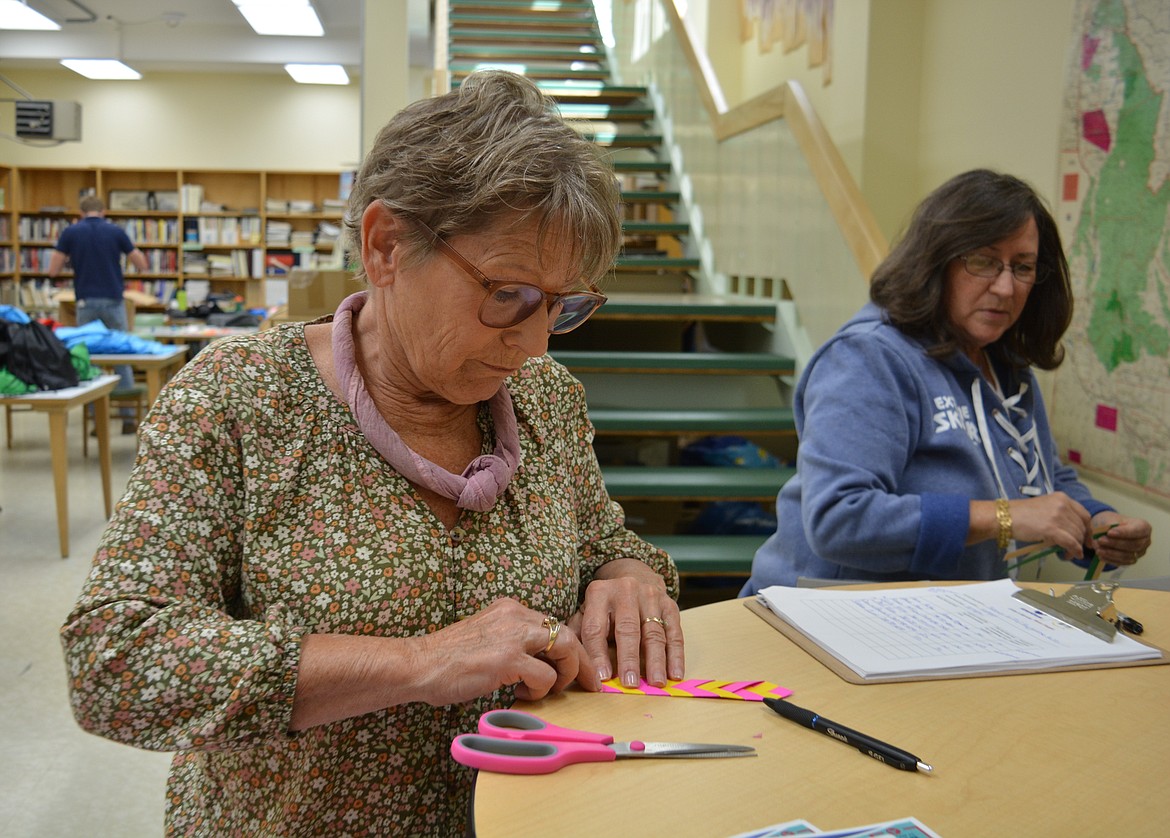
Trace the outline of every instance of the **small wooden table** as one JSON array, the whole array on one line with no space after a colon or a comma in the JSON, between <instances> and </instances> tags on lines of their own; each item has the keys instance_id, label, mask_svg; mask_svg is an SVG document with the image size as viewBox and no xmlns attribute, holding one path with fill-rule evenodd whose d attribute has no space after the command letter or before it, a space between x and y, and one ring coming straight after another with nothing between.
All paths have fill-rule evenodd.
<instances>
[{"instance_id":1,"label":"small wooden table","mask_svg":"<svg viewBox=\"0 0 1170 838\"><path fill-rule=\"evenodd\" d=\"M164 343L200 343L228 336L254 334L259 331L259 327L211 327L204 325L173 325L169 326L157 326L134 330L135 335Z\"/></svg>"},{"instance_id":2,"label":"small wooden table","mask_svg":"<svg viewBox=\"0 0 1170 838\"><path fill-rule=\"evenodd\" d=\"M111 481L111 464L109 440L109 395L120 381L118 376L106 375L83 383L75 387L16 396L0 396L0 403L7 407L26 406L33 410L48 413L49 419L51 456L56 500L58 530L61 556L68 557L69 551L67 477L68 473L67 428L67 415L70 410L93 403L101 473L105 513L107 518L112 514ZM11 448L12 427L8 423L8 444Z\"/></svg>"},{"instance_id":3,"label":"small wooden table","mask_svg":"<svg viewBox=\"0 0 1170 838\"><path fill-rule=\"evenodd\" d=\"M111 354L99 353L90 355L91 363L103 367L112 367L118 365L130 365L133 369L144 371L147 390L147 406L153 404L162 387L185 362L187 357L187 349L183 346L171 346L164 354Z\"/></svg>"}]
</instances>

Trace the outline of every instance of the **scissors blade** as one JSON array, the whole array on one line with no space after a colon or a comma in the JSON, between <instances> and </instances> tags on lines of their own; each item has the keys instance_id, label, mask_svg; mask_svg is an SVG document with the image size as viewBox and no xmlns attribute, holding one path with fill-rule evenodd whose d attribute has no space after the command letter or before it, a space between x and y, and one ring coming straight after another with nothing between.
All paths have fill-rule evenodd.
<instances>
[{"instance_id":1,"label":"scissors blade","mask_svg":"<svg viewBox=\"0 0 1170 838\"><path fill-rule=\"evenodd\" d=\"M607 746L616 752L618 759L627 758L712 758L756 756L755 748L749 746L722 744L666 742L648 742L633 741L613 743Z\"/></svg>"}]
</instances>

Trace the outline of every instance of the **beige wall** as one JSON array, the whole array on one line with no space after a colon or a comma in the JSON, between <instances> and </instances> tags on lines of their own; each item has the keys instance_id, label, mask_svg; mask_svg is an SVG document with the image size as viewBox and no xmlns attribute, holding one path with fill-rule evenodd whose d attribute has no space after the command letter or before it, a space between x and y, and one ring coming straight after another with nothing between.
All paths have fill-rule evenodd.
<instances>
[{"instance_id":1,"label":"beige wall","mask_svg":"<svg viewBox=\"0 0 1170 838\"><path fill-rule=\"evenodd\" d=\"M892 238L901 230L913 208L932 189L960 171L983 166L1008 171L1029 181L1054 207L1058 186L1059 139L1065 73L1075 0L836 0L832 84L822 87L817 71L807 69L805 52L759 54L755 42L739 43L738 14L728 15L724 0L688 0L688 22L703 20L712 62L731 108L788 77L801 81L886 235ZM1170 575L1170 502L1129 487L1082 475L1094 494L1127 514L1145 517L1154 525L1155 542L1146 558L1125 576L1132 578ZM1076 567L1051 562L1044 571L1047 578L1076 578Z\"/></svg>"},{"instance_id":2,"label":"beige wall","mask_svg":"<svg viewBox=\"0 0 1170 838\"><path fill-rule=\"evenodd\" d=\"M47 71L7 71L4 75L38 99L63 99L82 103L82 140L44 149L0 138L0 162L23 166L104 166L108 167L330 170L353 166L358 161L360 92L357 84L341 87L295 84L285 73L240 75L151 73L138 82L104 82L87 80L65 69ZM11 110L0 116L0 124L12 125Z\"/></svg>"},{"instance_id":3,"label":"beige wall","mask_svg":"<svg viewBox=\"0 0 1170 838\"><path fill-rule=\"evenodd\" d=\"M1031 182L1051 202L1056 197L1060 124L1066 56L1069 45L1075 0L978 0L926 0L922 67L919 177L914 190L921 196L957 172L982 165L1007 170Z\"/></svg>"},{"instance_id":4,"label":"beige wall","mask_svg":"<svg viewBox=\"0 0 1170 838\"><path fill-rule=\"evenodd\" d=\"M803 85L887 237L895 237L918 201L935 186L960 171L982 165L1008 170L1029 180L1048 198L1055 195L1058 133L1065 61L1075 0L836 0L832 40L832 82L824 86L821 69L808 67L806 46L785 55L778 45L761 54L755 39L740 43L738 11L727 15L728 0L688 0L687 22L700 27L730 108L790 78Z\"/></svg>"}]
</instances>

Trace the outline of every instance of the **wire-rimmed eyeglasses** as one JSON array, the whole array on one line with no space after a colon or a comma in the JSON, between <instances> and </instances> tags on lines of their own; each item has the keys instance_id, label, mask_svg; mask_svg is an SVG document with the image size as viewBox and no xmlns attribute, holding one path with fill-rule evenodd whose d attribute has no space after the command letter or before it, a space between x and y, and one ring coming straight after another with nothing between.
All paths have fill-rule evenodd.
<instances>
[{"instance_id":1,"label":"wire-rimmed eyeglasses","mask_svg":"<svg viewBox=\"0 0 1170 838\"><path fill-rule=\"evenodd\" d=\"M1030 286L1039 283L1043 278L1035 262L1028 262L1009 264L995 257L977 253L960 255L955 258L963 262L966 270L971 275L986 279L996 279L1002 273L1005 268L1010 271L1015 281L1021 284Z\"/></svg>"},{"instance_id":2,"label":"wire-rimmed eyeglasses","mask_svg":"<svg viewBox=\"0 0 1170 838\"><path fill-rule=\"evenodd\" d=\"M487 293L478 310L478 318L482 324L491 328L507 328L527 320L544 302L549 314L548 331L553 334L565 334L581 325L608 300L595 286L589 291L577 291L560 294L552 294L533 284L515 281L498 281L490 279L426 224L416 219L416 223L431 237L435 246L485 289Z\"/></svg>"}]
</instances>

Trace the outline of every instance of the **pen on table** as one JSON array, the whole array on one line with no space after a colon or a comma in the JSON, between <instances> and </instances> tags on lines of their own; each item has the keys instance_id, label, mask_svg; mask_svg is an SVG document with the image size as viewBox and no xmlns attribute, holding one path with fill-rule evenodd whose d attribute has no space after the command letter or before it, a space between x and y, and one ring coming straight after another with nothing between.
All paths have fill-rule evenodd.
<instances>
[{"instance_id":1,"label":"pen on table","mask_svg":"<svg viewBox=\"0 0 1170 838\"><path fill-rule=\"evenodd\" d=\"M910 753L824 718L812 711L796 706L785 700L765 697L764 701L770 708L783 717L842 742L881 762L902 770L932 773L934 768Z\"/></svg>"}]
</instances>

